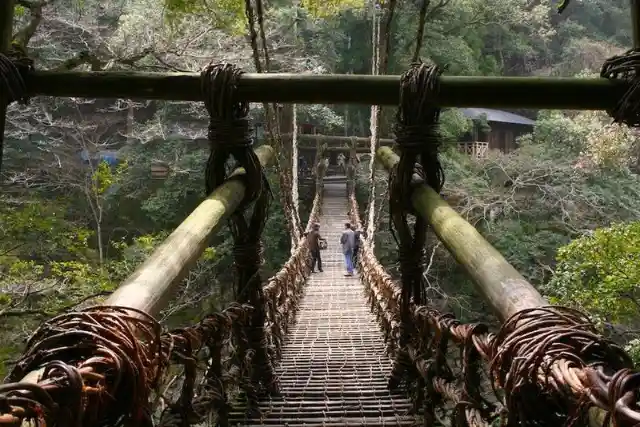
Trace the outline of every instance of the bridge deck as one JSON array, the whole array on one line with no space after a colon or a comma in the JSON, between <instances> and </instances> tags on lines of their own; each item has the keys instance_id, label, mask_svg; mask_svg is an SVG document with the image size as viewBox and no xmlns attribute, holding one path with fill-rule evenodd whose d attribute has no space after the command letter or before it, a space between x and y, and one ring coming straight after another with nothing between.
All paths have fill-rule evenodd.
<instances>
[{"instance_id":1,"label":"bridge deck","mask_svg":"<svg viewBox=\"0 0 640 427\"><path fill-rule=\"evenodd\" d=\"M327 426L402 426L415 425L417 420L406 414L411 405L405 396L388 392L386 382L392 366L385 352L382 334L365 298L362 286L357 277L344 277L345 269L339 241L347 216L346 186L342 183L325 184L321 233L328 241L328 249L322 252L324 272L313 274L307 284L295 325L291 329L284 348L281 362L276 371L280 381L280 395L261 402L262 419L248 419L241 413L231 413L230 425Z\"/></svg>"}]
</instances>

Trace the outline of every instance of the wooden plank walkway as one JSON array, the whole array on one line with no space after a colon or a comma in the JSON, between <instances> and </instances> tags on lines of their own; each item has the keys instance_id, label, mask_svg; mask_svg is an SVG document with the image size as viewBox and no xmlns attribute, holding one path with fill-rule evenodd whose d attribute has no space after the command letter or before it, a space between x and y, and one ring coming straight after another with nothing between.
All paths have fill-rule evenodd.
<instances>
[{"instance_id":1,"label":"wooden plank walkway","mask_svg":"<svg viewBox=\"0 0 640 427\"><path fill-rule=\"evenodd\" d=\"M344 183L326 183L320 233L328 240L328 248L322 252L324 272L313 274L308 281L295 324L291 329L283 350L282 359L276 371L280 381L280 396L273 396L261 403L262 419L248 419L239 413L231 413L230 425L313 426L409 426L418 424L416 417L405 415L411 406L410 401L403 395L390 393L387 388L387 379L391 369L391 362L386 354L382 333L367 303L362 285L357 277L344 277L345 269L339 241L347 216L346 187Z\"/></svg>"}]
</instances>

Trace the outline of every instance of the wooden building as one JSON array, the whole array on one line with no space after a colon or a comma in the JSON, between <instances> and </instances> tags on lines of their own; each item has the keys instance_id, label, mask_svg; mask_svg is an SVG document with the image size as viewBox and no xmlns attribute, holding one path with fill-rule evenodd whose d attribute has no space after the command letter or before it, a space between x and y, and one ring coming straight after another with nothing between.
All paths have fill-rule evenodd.
<instances>
[{"instance_id":1,"label":"wooden building","mask_svg":"<svg viewBox=\"0 0 640 427\"><path fill-rule=\"evenodd\" d=\"M460 150L474 157L486 157L488 150L499 150L504 153L508 153L518 148L516 140L519 136L532 132L534 127L535 121L525 117L504 111L484 108L461 108L460 110L465 117L474 120L474 126L471 132L465 135L460 143ZM489 127L483 126L484 121Z\"/></svg>"}]
</instances>

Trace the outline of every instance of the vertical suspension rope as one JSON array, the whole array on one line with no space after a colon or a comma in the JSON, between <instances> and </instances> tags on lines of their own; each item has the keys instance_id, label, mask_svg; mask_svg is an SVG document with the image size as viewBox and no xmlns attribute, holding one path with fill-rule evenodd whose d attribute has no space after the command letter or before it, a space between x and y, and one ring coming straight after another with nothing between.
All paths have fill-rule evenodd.
<instances>
[{"instance_id":1,"label":"vertical suspension rope","mask_svg":"<svg viewBox=\"0 0 640 427\"><path fill-rule=\"evenodd\" d=\"M442 71L437 67L419 63L414 65L401 76L400 103L396 117L395 135L397 145L400 151L400 159L394 171L390 174L389 191L389 208L391 223L391 229L398 245L402 287L401 304L400 347L390 381L390 387L396 387L410 364L407 348L411 343L413 332L410 309L412 304L420 305L425 302L425 290L422 273L425 251L427 224L425 220L415 214L411 201L412 189L415 184L413 180L416 174L438 193L444 184L444 174L438 158L438 152L441 142L438 126L440 108L433 103L439 88L439 77ZM408 220L410 214L416 218L412 233Z\"/></svg>"},{"instance_id":2,"label":"vertical suspension rope","mask_svg":"<svg viewBox=\"0 0 640 427\"><path fill-rule=\"evenodd\" d=\"M299 165L298 158L298 131L297 108L297 104L292 104L292 118L293 122L292 137L292 147L291 151L292 159L292 170L291 177L292 175L291 189L293 208L293 219L296 229L301 227L301 222L299 212L299 188L298 175L299 177L298 169ZM292 233L291 252L293 254L298 245L298 241Z\"/></svg>"},{"instance_id":3,"label":"vertical suspension rope","mask_svg":"<svg viewBox=\"0 0 640 427\"><path fill-rule=\"evenodd\" d=\"M280 125L277 114L276 104L262 103L265 117L265 122L267 133L271 136L273 145L277 152L275 164L275 168L278 175L281 189L279 193L281 202L283 206L285 219L292 239L292 248L297 246L299 238L302 233L300 222L296 221L296 217L293 213L291 186L290 178L284 170L279 153L283 152L283 146ZM270 68L270 62L267 43L264 28L263 5L261 0L256 0L255 10L251 0L245 0L245 12L252 50L252 55L255 68L257 73L269 72ZM264 68L261 62L261 51L264 57ZM260 36L261 48L258 44L258 32ZM258 31L256 28L256 19L258 23Z\"/></svg>"},{"instance_id":4,"label":"vertical suspension rope","mask_svg":"<svg viewBox=\"0 0 640 427\"><path fill-rule=\"evenodd\" d=\"M201 72L202 88L206 108L210 116L208 137L210 142L211 150L206 169L206 190L208 194L224 182L230 172L225 166L232 157L238 166L243 167L246 172L242 178L246 183L247 192L241 205L231 217L229 224L234 243L233 254L236 273L235 292L240 303L248 303L254 308L248 328L237 335L243 337L237 344L239 358L244 369L249 370L249 383L241 384L251 407L256 406L260 392L272 392L276 387L274 371L266 349L264 299L259 269L263 260L261 237L268 215L268 211L272 198L268 182L259 160L251 147L253 143L248 121L249 103L239 102L236 93L237 87L242 71L231 64L210 64ZM250 204L253 210L249 214Z\"/></svg>"},{"instance_id":5,"label":"vertical suspension rope","mask_svg":"<svg viewBox=\"0 0 640 427\"><path fill-rule=\"evenodd\" d=\"M375 243L375 225L376 227L375 208L376 197L375 174L376 165L375 158L376 152L379 140L379 123L381 110L379 105L371 105L370 128L371 135L370 140L370 152L369 173L369 189L368 202L366 214L366 237L373 250ZM373 4L372 31L372 75L378 75L380 72L380 53L381 21L377 7L377 0L374 0Z\"/></svg>"}]
</instances>

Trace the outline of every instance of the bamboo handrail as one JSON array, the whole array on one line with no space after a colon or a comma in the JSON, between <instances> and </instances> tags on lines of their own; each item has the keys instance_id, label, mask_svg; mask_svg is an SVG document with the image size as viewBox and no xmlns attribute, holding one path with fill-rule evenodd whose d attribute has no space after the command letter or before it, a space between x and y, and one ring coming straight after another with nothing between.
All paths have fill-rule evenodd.
<instances>
[{"instance_id":1,"label":"bamboo handrail","mask_svg":"<svg viewBox=\"0 0 640 427\"><path fill-rule=\"evenodd\" d=\"M503 321L519 311L548 305L547 301L540 294L476 229L453 209L429 186L416 182L412 195L412 204L418 214L428 222L440 240L456 260L468 273L480 293L492 308L494 313ZM382 147L377 150L377 159L389 172L398 163L399 157L388 147Z\"/></svg>"},{"instance_id":2,"label":"bamboo handrail","mask_svg":"<svg viewBox=\"0 0 640 427\"><path fill-rule=\"evenodd\" d=\"M327 147L324 152L338 152L347 153L352 151L352 149L348 147ZM370 152L369 147L359 147L355 149L356 153L364 153L369 154ZM298 149L300 151L315 151L315 147L305 146L299 146Z\"/></svg>"},{"instance_id":3,"label":"bamboo handrail","mask_svg":"<svg viewBox=\"0 0 640 427\"><path fill-rule=\"evenodd\" d=\"M470 107L474 106L548 109L605 110L613 109L629 87L628 83L600 78L503 77L451 77L443 76L436 102L441 106ZM279 73L268 74L246 73L241 77L238 87L239 99L254 102L312 103L333 103L397 105L399 101L400 76L386 75L291 74ZM180 101L202 101L200 74L196 73L159 73L112 71L96 72L59 71L37 71L25 76L30 95L100 98L160 99Z\"/></svg>"},{"instance_id":4,"label":"bamboo handrail","mask_svg":"<svg viewBox=\"0 0 640 427\"><path fill-rule=\"evenodd\" d=\"M162 309L182 279L208 246L209 240L220 228L240 204L245 194L245 185L238 177L245 173L243 168L238 168L227 181L211 193L124 282L106 301L107 305L125 306L141 310L154 316ZM255 151L262 165L267 167L274 159L274 150L269 146L260 146Z\"/></svg>"},{"instance_id":5,"label":"bamboo handrail","mask_svg":"<svg viewBox=\"0 0 640 427\"><path fill-rule=\"evenodd\" d=\"M170 298L182 279L208 246L209 239L215 234L240 204L244 197L246 189L244 183L238 178L245 174L244 168L237 168L226 182L216 189L205 199L123 283L106 301L104 305L127 307L140 310L155 317ZM275 158L273 148L267 145L258 147L255 151L263 167L270 165ZM26 374L22 381L26 382L37 383L45 369L43 368ZM30 423L25 422L21 426L28 427Z\"/></svg>"},{"instance_id":6,"label":"bamboo handrail","mask_svg":"<svg viewBox=\"0 0 640 427\"><path fill-rule=\"evenodd\" d=\"M440 240L460 265L466 270L479 292L490 305L497 316L502 322L522 310L533 309L549 305L539 292L487 241L480 234L476 229L453 209L430 187L422 183L416 174L412 196L412 204L417 213L429 223ZM387 171L391 171L399 161L399 157L388 146L377 149L376 158ZM588 409L589 427L602 427L608 412L596 406L592 406ZM582 375L578 367L575 376Z\"/></svg>"}]
</instances>

